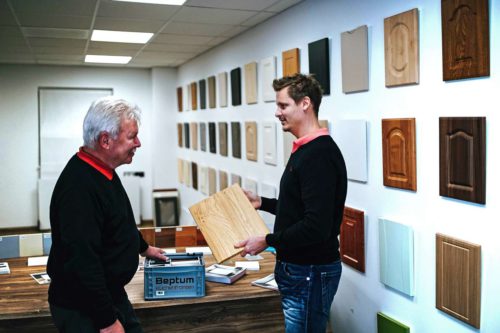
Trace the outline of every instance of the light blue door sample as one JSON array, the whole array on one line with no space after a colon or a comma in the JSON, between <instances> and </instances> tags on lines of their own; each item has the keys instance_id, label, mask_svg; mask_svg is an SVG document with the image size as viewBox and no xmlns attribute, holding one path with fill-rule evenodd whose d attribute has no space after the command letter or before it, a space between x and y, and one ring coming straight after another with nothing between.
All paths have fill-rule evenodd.
<instances>
[{"instance_id":1,"label":"light blue door sample","mask_svg":"<svg viewBox=\"0 0 500 333\"><path fill-rule=\"evenodd\" d=\"M52 243L51 233L44 233L43 236L43 255L48 255L50 254L50 250Z\"/></svg>"},{"instance_id":2,"label":"light blue door sample","mask_svg":"<svg viewBox=\"0 0 500 333\"><path fill-rule=\"evenodd\" d=\"M0 259L16 258L20 256L19 249L19 237L20 236L17 235L13 236L1 236L0 239Z\"/></svg>"},{"instance_id":3,"label":"light blue door sample","mask_svg":"<svg viewBox=\"0 0 500 333\"><path fill-rule=\"evenodd\" d=\"M390 287L410 296L414 296L414 249L413 231L411 227L384 219L379 219L379 241L380 263L380 278L381 282Z\"/></svg>"}]
</instances>

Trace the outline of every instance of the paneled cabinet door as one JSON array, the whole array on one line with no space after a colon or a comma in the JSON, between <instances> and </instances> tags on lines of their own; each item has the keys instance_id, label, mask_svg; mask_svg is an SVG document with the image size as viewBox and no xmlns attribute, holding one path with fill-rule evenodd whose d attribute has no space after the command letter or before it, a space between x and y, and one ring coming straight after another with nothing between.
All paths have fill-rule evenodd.
<instances>
[{"instance_id":1,"label":"paneled cabinet door","mask_svg":"<svg viewBox=\"0 0 500 333\"><path fill-rule=\"evenodd\" d=\"M212 76L208 77L208 101L209 108L215 108L216 106L216 81L215 76Z\"/></svg>"},{"instance_id":2,"label":"paneled cabinet door","mask_svg":"<svg viewBox=\"0 0 500 333\"><path fill-rule=\"evenodd\" d=\"M485 190L486 182L486 117L453 117L449 118L443 117L439 119L440 135L440 195L482 204L485 204L486 194Z\"/></svg>"},{"instance_id":3,"label":"paneled cabinet door","mask_svg":"<svg viewBox=\"0 0 500 333\"><path fill-rule=\"evenodd\" d=\"M263 144L264 158L264 163L271 165L277 165L277 153L276 122L263 122L263 138L264 146Z\"/></svg>"},{"instance_id":4,"label":"paneled cabinet door","mask_svg":"<svg viewBox=\"0 0 500 333\"><path fill-rule=\"evenodd\" d=\"M191 146L193 150L198 150L198 123L194 122L192 122L191 124L190 122Z\"/></svg>"},{"instance_id":5,"label":"paneled cabinet door","mask_svg":"<svg viewBox=\"0 0 500 333\"><path fill-rule=\"evenodd\" d=\"M417 187L416 170L416 155L415 132L415 118L408 118L406 119L382 119L382 126L383 166L383 171L384 185L394 187L416 191Z\"/></svg>"},{"instance_id":6,"label":"paneled cabinet door","mask_svg":"<svg viewBox=\"0 0 500 333\"><path fill-rule=\"evenodd\" d=\"M344 210L343 220L340 233L340 248L341 260L346 264L356 269L361 272L365 273L365 262L364 239L364 212L353 208L345 207Z\"/></svg>"},{"instance_id":7,"label":"paneled cabinet door","mask_svg":"<svg viewBox=\"0 0 500 333\"><path fill-rule=\"evenodd\" d=\"M257 62L250 62L252 63L245 64L244 68L245 72L245 95L247 104L253 104L257 103Z\"/></svg>"},{"instance_id":8,"label":"paneled cabinet door","mask_svg":"<svg viewBox=\"0 0 500 333\"><path fill-rule=\"evenodd\" d=\"M257 123L255 122L245 122L246 142L246 153L247 159L253 161L257 161Z\"/></svg>"},{"instance_id":9,"label":"paneled cabinet door","mask_svg":"<svg viewBox=\"0 0 500 333\"><path fill-rule=\"evenodd\" d=\"M192 82L190 86L191 88L191 99L192 109L193 111L197 110L198 106L197 100L198 100L197 88L197 84L196 82Z\"/></svg>"},{"instance_id":10,"label":"paneled cabinet door","mask_svg":"<svg viewBox=\"0 0 500 333\"><path fill-rule=\"evenodd\" d=\"M241 69L242 68L238 67L230 71L231 81L231 95L232 105L235 106L241 105Z\"/></svg>"},{"instance_id":11,"label":"paneled cabinet door","mask_svg":"<svg viewBox=\"0 0 500 333\"><path fill-rule=\"evenodd\" d=\"M276 79L276 56L272 56L261 60L260 64L261 66L262 77L261 81L262 93L262 97L265 102L275 101L276 95L272 85L274 79Z\"/></svg>"},{"instance_id":12,"label":"paneled cabinet door","mask_svg":"<svg viewBox=\"0 0 500 333\"><path fill-rule=\"evenodd\" d=\"M183 111L183 94L182 87L177 87L177 99L178 111L181 112Z\"/></svg>"},{"instance_id":13,"label":"paneled cabinet door","mask_svg":"<svg viewBox=\"0 0 500 333\"><path fill-rule=\"evenodd\" d=\"M239 122L231 122L231 133L232 151L233 157L237 158L241 158L241 126Z\"/></svg>"},{"instance_id":14,"label":"paneled cabinet door","mask_svg":"<svg viewBox=\"0 0 500 333\"><path fill-rule=\"evenodd\" d=\"M207 125L209 126L208 130L209 134L209 150L210 152L215 154L216 152L216 128L215 123L211 122Z\"/></svg>"},{"instance_id":15,"label":"paneled cabinet door","mask_svg":"<svg viewBox=\"0 0 500 333\"><path fill-rule=\"evenodd\" d=\"M342 74L342 92L347 93L365 91L369 90L368 47L368 27L364 25L353 30L344 32L341 35L341 52Z\"/></svg>"},{"instance_id":16,"label":"paneled cabinet door","mask_svg":"<svg viewBox=\"0 0 500 333\"><path fill-rule=\"evenodd\" d=\"M330 95L330 79L329 40L328 38L324 38L308 44L309 62L309 72L314 75L317 80L322 88L324 95Z\"/></svg>"},{"instance_id":17,"label":"paneled cabinet door","mask_svg":"<svg viewBox=\"0 0 500 333\"><path fill-rule=\"evenodd\" d=\"M198 190L198 170L197 163L193 162L191 162L192 176L192 185L193 189Z\"/></svg>"},{"instance_id":18,"label":"paneled cabinet door","mask_svg":"<svg viewBox=\"0 0 500 333\"><path fill-rule=\"evenodd\" d=\"M218 122L219 134L219 152L222 156L226 156L228 155L227 142L227 123L223 122L219 123Z\"/></svg>"},{"instance_id":19,"label":"paneled cabinet door","mask_svg":"<svg viewBox=\"0 0 500 333\"><path fill-rule=\"evenodd\" d=\"M300 72L299 49L295 48L282 52L282 60L283 72L283 76L290 76Z\"/></svg>"},{"instance_id":20,"label":"paneled cabinet door","mask_svg":"<svg viewBox=\"0 0 500 333\"><path fill-rule=\"evenodd\" d=\"M198 83L199 85L200 105L200 109L206 109L206 80L204 79L201 80L200 79Z\"/></svg>"}]
</instances>

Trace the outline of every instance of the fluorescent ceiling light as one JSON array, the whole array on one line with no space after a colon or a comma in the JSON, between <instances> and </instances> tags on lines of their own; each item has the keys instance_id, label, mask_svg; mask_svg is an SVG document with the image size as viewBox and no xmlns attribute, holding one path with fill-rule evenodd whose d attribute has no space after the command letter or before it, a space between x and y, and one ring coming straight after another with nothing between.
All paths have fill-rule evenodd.
<instances>
[{"instance_id":1,"label":"fluorescent ceiling light","mask_svg":"<svg viewBox=\"0 0 500 333\"><path fill-rule=\"evenodd\" d=\"M115 1L130 2L147 3L151 4L170 5L177 5L179 6L184 4L186 0L113 0Z\"/></svg>"},{"instance_id":2,"label":"fluorescent ceiling light","mask_svg":"<svg viewBox=\"0 0 500 333\"><path fill-rule=\"evenodd\" d=\"M92 63L109 63L122 64L126 64L131 60L131 56L116 56L96 55L86 55L85 60L85 62Z\"/></svg>"},{"instance_id":3,"label":"fluorescent ceiling light","mask_svg":"<svg viewBox=\"0 0 500 333\"><path fill-rule=\"evenodd\" d=\"M93 30L91 40L94 41L115 42L130 43L146 44L153 35L153 33L133 32L118 31L100 30Z\"/></svg>"}]
</instances>

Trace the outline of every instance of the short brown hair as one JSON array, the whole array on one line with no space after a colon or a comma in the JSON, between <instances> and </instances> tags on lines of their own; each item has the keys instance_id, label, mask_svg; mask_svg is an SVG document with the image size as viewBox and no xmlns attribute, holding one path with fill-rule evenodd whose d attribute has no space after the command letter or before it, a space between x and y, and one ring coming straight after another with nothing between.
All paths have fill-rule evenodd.
<instances>
[{"instance_id":1,"label":"short brown hair","mask_svg":"<svg viewBox=\"0 0 500 333\"><path fill-rule=\"evenodd\" d=\"M284 77L280 79L275 79L273 82L273 87L276 92L280 91L288 86L288 95L297 103L305 97L307 96L311 99L316 116L318 116L319 108L321 103L323 92L319 82L315 79L313 75L306 75L298 73L293 75Z\"/></svg>"}]
</instances>

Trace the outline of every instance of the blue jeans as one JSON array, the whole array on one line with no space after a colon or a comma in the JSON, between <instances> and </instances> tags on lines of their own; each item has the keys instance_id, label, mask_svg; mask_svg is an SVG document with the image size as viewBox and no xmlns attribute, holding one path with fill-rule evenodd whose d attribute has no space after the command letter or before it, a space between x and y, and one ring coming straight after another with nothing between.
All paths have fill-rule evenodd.
<instances>
[{"instance_id":1,"label":"blue jeans","mask_svg":"<svg viewBox=\"0 0 500 333\"><path fill-rule=\"evenodd\" d=\"M340 260L333 263L322 265L301 265L293 264L281 261L277 261L275 269L275 279L279 288L282 300L282 304L285 320L286 333L302 333L325 332L331 306L339 284L342 268Z\"/></svg>"}]
</instances>

